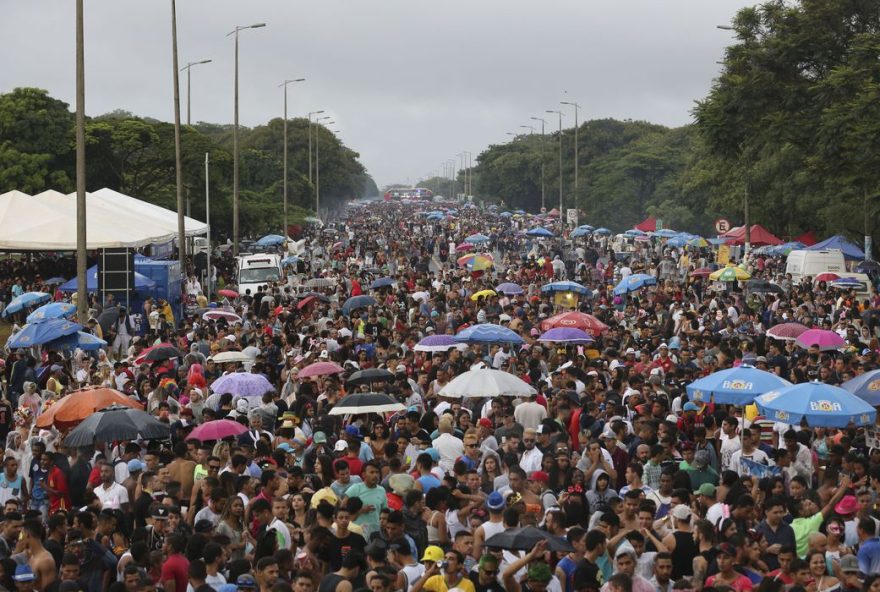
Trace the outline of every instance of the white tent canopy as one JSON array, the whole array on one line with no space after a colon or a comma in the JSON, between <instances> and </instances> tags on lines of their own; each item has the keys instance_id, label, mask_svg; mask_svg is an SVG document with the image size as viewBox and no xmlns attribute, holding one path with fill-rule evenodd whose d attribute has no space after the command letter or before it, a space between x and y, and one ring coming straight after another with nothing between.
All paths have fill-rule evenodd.
<instances>
[{"instance_id":1,"label":"white tent canopy","mask_svg":"<svg viewBox=\"0 0 880 592\"><path fill-rule=\"evenodd\" d=\"M0 250L48 250L71 251L76 249L76 194L65 195L51 189L34 196L15 191L0 195ZM87 233L87 249L128 247L132 248L171 241L177 237L177 213L107 189L94 193L88 193L86 199ZM187 236L202 234L208 229L206 224L186 218Z\"/></svg>"}]
</instances>

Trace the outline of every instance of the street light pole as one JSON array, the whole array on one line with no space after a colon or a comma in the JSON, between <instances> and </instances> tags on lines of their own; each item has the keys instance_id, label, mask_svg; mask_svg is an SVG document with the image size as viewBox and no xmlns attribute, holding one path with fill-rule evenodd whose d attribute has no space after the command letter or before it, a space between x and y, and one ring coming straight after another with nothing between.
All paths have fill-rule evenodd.
<instances>
[{"instance_id":1,"label":"street light pole","mask_svg":"<svg viewBox=\"0 0 880 592\"><path fill-rule=\"evenodd\" d=\"M466 186L465 192L466 196L473 196L472 179L472 155L469 151L465 151L467 159L467 166L465 174Z\"/></svg>"},{"instance_id":2,"label":"street light pole","mask_svg":"<svg viewBox=\"0 0 880 592\"><path fill-rule=\"evenodd\" d=\"M84 29L83 25L84 17L83 0L76 0L76 28L75 32L76 54L76 113L75 117L76 159L76 191L77 271L77 311L79 323L85 324L88 317L87 266L86 183L85 120L84 45Z\"/></svg>"},{"instance_id":3,"label":"street light pole","mask_svg":"<svg viewBox=\"0 0 880 592\"><path fill-rule=\"evenodd\" d=\"M313 169L312 158L312 115L315 115L324 113L324 110L320 110L316 111L308 112L308 159L309 169L308 176L309 182L311 185L313 180L312 173Z\"/></svg>"},{"instance_id":4,"label":"street light pole","mask_svg":"<svg viewBox=\"0 0 880 592\"><path fill-rule=\"evenodd\" d=\"M206 295L211 300L212 288L211 252L211 234L210 211L209 169L209 153L205 152L205 198L206 214L207 234L206 273L207 271L206 284Z\"/></svg>"},{"instance_id":5,"label":"street light pole","mask_svg":"<svg viewBox=\"0 0 880 592\"><path fill-rule=\"evenodd\" d=\"M562 121L563 113L559 110L548 110L545 112L550 113L557 114L559 118L559 209L560 211L558 219L563 220L563 181L562 158Z\"/></svg>"},{"instance_id":6,"label":"street light pole","mask_svg":"<svg viewBox=\"0 0 880 592\"><path fill-rule=\"evenodd\" d=\"M579 165L578 152L578 112L580 107L579 103L562 101L560 104L574 107L574 132L575 130L574 139L575 144L574 147L574 188L575 200L577 200L578 180L578 169Z\"/></svg>"},{"instance_id":7,"label":"street light pole","mask_svg":"<svg viewBox=\"0 0 880 592\"><path fill-rule=\"evenodd\" d=\"M233 255L237 257L239 249L239 34L241 30L265 27L266 23L257 23L247 26L236 26L234 30L226 36L234 35L234 122L233 145L233 237Z\"/></svg>"},{"instance_id":8,"label":"street light pole","mask_svg":"<svg viewBox=\"0 0 880 592\"><path fill-rule=\"evenodd\" d=\"M283 222L284 226L282 236L288 238L288 97L287 88L289 84L301 82L305 81L305 78L284 80L279 86L283 88L284 99L283 104L284 109L283 132Z\"/></svg>"},{"instance_id":9,"label":"street light pole","mask_svg":"<svg viewBox=\"0 0 880 592\"><path fill-rule=\"evenodd\" d=\"M543 212L546 209L545 202L545 128L546 120L538 117L530 117L530 119L541 122L541 196L541 208Z\"/></svg>"},{"instance_id":10,"label":"street light pole","mask_svg":"<svg viewBox=\"0 0 880 592\"><path fill-rule=\"evenodd\" d=\"M320 121L330 119L330 116L325 116L316 119L315 142L315 151L316 155L315 162L315 181L316 203L316 217L320 219L320 210L319 212L320 203L320 129L323 125L317 123ZM334 120L325 124L328 125L335 123Z\"/></svg>"},{"instance_id":11,"label":"street light pole","mask_svg":"<svg viewBox=\"0 0 880 592\"><path fill-rule=\"evenodd\" d=\"M195 62L188 62L186 66L180 69L182 71L186 70L187 74L187 126L191 125L191 68L194 66L203 64L212 63L212 59L207 59Z\"/></svg>"},{"instance_id":12,"label":"street light pole","mask_svg":"<svg viewBox=\"0 0 880 592\"><path fill-rule=\"evenodd\" d=\"M177 43L176 0L171 0L172 34L173 88L174 122L175 164L177 215L178 229L178 252L180 264L180 272L184 277L187 273L186 260L187 245L186 241L184 211L181 148L180 111L179 88L179 71Z\"/></svg>"}]
</instances>

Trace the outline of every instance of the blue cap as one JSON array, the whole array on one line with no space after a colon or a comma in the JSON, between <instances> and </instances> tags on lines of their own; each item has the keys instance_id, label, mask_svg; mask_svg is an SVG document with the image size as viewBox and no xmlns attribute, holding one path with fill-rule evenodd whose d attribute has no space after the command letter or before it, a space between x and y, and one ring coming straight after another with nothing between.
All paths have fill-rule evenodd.
<instances>
[{"instance_id":1,"label":"blue cap","mask_svg":"<svg viewBox=\"0 0 880 592\"><path fill-rule=\"evenodd\" d=\"M34 572L28 564L18 564L15 570L15 574L12 579L17 582L34 581L35 577Z\"/></svg>"},{"instance_id":2,"label":"blue cap","mask_svg":"<svg viewBox=\"0 0 880 592\"><path fill-rule=\"evenodd\" d=\"M486 501L486 506L491 510L499 510L505 508L505 502L503 496L499 492L495 491L489 495Z\"/></svg>"},{"instance_id":3,"label":"blue cap","mask_svg":"<svg viewBox=\"0 0 880 592\"><path fill-rule=\"evenodd\" d=\"M127 462L127 466L130 473L133 472L143 471L146 467L145 463L144 463L138 459L133 459Z\"/></svg>"},{"instance_id":4,"label":"blue cap","mask_svg":"<svg viewBox=\"0 0 880 592\"><path fill-rule=\"evenodd\" d=\"M237 592L237 586L233 583L222 584L218 589L217 587L217 592Z\"/></svg>"},{"instance_id":5,"label":"blue cap","mask_svg":"<svg viewBox=\"0 0 880 592\"><path fill-rule=\"evenodd\" d=\"M684 404L683 409L685 411L698 411L699 407L693 402L689 401Z\"/></svg>"},{"instance_id":6,"label":"blue cap","mask_svg":"<svg viewBox=\"0 0 880 592\"><path fill-rule=\"evenodd\" d=\"M257 588L257 583L255 579L252 575L246 573L246 574L239 575L235 583L238 589L242 589Z\"/></svg>"},{"instance_id":7,"label":"blue cap","mask_svg":"<svg viewBox=\"0 0 880 592\"><path fill-rule=\"evenodd\" d=\"M361 432L356 426L352 425L348 425L345 429L346 434L353 437L362 438Z\"/></svg>"},{"instance_id":8,"label":"blue cap","mask_svg":"<svg viewBox=\"0 0 880 592\"><path fill-rule=\"evenodd\" d=\"M425 453L429 454L434 462L438 462L440 458L440 454L438 450L433 448L429 448L424 451Z\"/></svg>"},{"instance_id":9,"label":"blue cap","mask_svg":"<svg viewBox=\"0 0 880 592\"><path fill-rule=\"evenodd\" d=\"M286 452L290 452L293 450L289 443L285 442L281 444L280 444L277 448Z\"/></svg>"}]
</instances>

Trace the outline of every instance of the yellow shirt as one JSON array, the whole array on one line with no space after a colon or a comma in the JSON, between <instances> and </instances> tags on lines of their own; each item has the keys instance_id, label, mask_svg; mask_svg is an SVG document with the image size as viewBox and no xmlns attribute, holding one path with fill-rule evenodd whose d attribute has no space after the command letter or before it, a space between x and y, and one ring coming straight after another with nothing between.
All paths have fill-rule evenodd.
<instances>
[{"instance_id":1,"label":"yellow shirt","mask_svg":"<svg viewBox=\"0 0 880 592\"><path fill-rule=\"evenodd\" d=\"M447 592L451 588L447 586L446 580L443 575L438 574L429 578L424 584L423 589L429 592ZM457 588L465 592L475 592L475 588L473 584L469 579L465 577L451 587L453 588Z\"/></svg>"}]
</instances>

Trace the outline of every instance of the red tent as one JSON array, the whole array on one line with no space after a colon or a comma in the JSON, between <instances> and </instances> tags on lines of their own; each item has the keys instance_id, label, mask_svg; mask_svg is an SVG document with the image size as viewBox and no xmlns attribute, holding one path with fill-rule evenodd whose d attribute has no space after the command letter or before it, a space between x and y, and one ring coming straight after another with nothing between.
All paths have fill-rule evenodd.
<instances>
[{"instance_id":1,"label":"red tent","mask_svg":"<svg viewBox=\"0 0 880 592\"><path fill-rule=\"evenodd\" d=\"M816 236L814 232L810 230L793 239L793 241L802 243L807 246L811 246L815 245L818 241Z\"/></svg>"},{"instance_id":2,"label":"red tent","mask_svg":"<svg viewBox=\"0 0 880 592\"><path fill-rule=\"evenodd\" d=\"M633 227L644 232L655 232L657 229L657 220L652 216L650 216L644 220L640 223Z\"/></svg>"},{"instance_id":3,"label":"red tent","mask_svg":"<svg viewBox=\"0 0 880 592\"><path fill-rule=\"evenodd\" d=\"M756 224L751 226L750 235L750 243L755 246L772 245L779 245L784 242L760 225ZM726 244L736 245L744 243L745 227L736 227L722 236L727 239Z\"/></svg>"}]
</instances>

